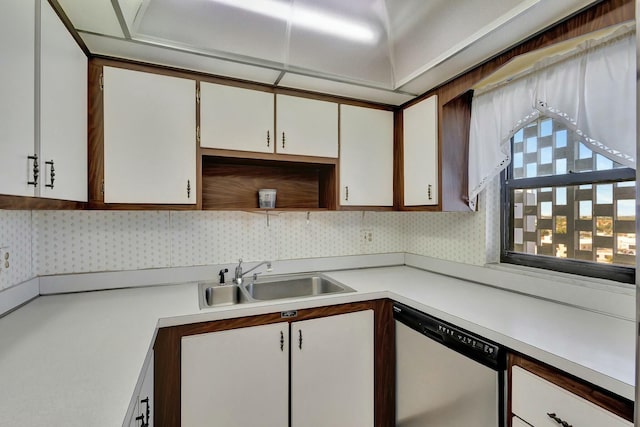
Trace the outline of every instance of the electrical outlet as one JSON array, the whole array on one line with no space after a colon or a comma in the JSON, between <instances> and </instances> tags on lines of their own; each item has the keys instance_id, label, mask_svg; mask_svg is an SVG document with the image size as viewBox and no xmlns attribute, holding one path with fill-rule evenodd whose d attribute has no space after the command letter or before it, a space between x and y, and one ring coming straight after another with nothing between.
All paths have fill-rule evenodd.
<instances>
[{"instance_id":1,"label":"electrical outlet","mask_svg":"<svg viewBox=\"0 0 640 427\"><path fill-rule=\"evenodd\" d=\"M0 272L1 272L10 268L10 253L9 248L10 247L6 246L4 247L0 247Z\"/></svg>"},{"instance_id":2,"label":"electrical outlet","mask_svg":"<svg viewBox=\"0 0 640 427\"><path fill-rule=\"evenodd\" d=\"M362 229L361 232L361 237L365 244L371 244L373 241L373 233L372 229Z\"/></svg>"},{"instance_id":3,"label":"electrical outlet","mask_svg":"<svg viewBox=\"0 0 640 427\"><path fill-rule=\"evenodd\" d=\"M9 247L5 246L6 247L0 247L0 290L9 287L9 275L7 271L10 266L10 256Z\"/></svg>"}]
</instances>

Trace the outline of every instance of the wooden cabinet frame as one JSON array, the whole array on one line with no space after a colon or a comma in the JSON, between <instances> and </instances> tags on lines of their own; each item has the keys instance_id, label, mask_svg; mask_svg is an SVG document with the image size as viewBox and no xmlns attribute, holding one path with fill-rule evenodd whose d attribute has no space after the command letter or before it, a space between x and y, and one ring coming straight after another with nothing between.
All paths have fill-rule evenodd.
<instances>
[{"instance_id":1,"label":"wooden cabinet frame","mask_svg":"<svg viewBox=\"0 0 640 427\"><path fill-rule=\"evenodd\" d=\"M181 413L181 377L180 370L181 338L185 336L288 321L299 321L371 309L374 309L374 379L375 427L384 427L393 425L395 420L395 336L391 300L386 299L297 310L297 317L283 319L280 312L268 314L177 326L159 329L154 346L155 357L154 372L154 417L156 426L173 426L180 425Z\"/></svg>"}]
</instances>

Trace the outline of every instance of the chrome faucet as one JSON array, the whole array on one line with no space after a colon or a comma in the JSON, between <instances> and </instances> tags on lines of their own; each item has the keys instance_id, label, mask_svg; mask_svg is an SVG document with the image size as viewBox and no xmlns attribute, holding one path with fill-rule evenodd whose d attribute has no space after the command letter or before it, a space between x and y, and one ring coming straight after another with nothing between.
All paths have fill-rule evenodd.
<instances>
[{"instance_id":1,"label":"chrome faucet","mask_svg":"<svg viewBox=\"0 0 640 427\"><path fill-rule=\"evenodd\" d=\"M271 265L271 261L264 261L258 264L245 272L243 272L242 265L242 259L239 259L239 263L236 267L233 282L238 285L241 285L243 281L243 276L263 265L266 264L268 272L272 271ZM254 281L257 275L258 273L254 273Z\"/></svg>"}]
</instances>

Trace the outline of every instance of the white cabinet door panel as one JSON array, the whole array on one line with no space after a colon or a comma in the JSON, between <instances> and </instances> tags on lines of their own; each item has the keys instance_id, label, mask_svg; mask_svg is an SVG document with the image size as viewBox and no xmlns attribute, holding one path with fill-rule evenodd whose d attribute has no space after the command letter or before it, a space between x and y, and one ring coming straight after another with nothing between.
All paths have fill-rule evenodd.
<instances>
[{"instance_id":1,"label":"white cabinet door panel","mask_svg":"<svg viewBox=\"0 0 640 427\"><path fill-rule=\"evenodd\" d=\"M41 0L41 54L40 77L41 86L40 105L40 162L41 176L39 188L41 197L80 201L87 201L87 58L62 22L46 0ZM53 188L51 188L51 164L45 164L53 160L54 174Z\"/></svg>"},{"instance_id":2,"label":"white cabinet door panel","mask_svg":"<svg viewBox=\"0 0 640 427\"><path fill-rule=\"evenodd\" d=\"M374 355L373 310L357 312L291 323L292 338L291 373L291 427L324 427L331 426L372 427L374 422Z\"/></svg>"},{"instance_id":3,"label":"white cabinet door panel","mask_svg":"<svg viewBox=\"0 0 640 427\"><path fill-rule=\"evenodd\" d=\"M179 78L108 67L104 67L104 153L105 203L148 203L171 204L196 204L196 194L195 81Z\"/></svg>"},{"instance_id":4,"label":"white cabinet door panel","mask_svg":"<svg viewBox=\"0 0 640 427\"><path fill-rule=\"evenodd\" d=\"M276 153L328 157L338 158L338 105L335 103L285 95L276 95L276 126L277 138Z\"/></svg>"},{"instance_id":5,"label":"white cabinet door panel","mask_svg":"<svg viewBox=\"0 0 640 427\"><path fill-rule=\"evenodd\" d=\"M273 153L275 141L274 134L274 95L271 93L235 87L202 82L200 107L201 111L201 147L260 152Z\"/></svg>"},{"instance_id":6,"label":"white cabinet door panel","mask_svg":"<svg viewBox=\"0 0 640 427\"><path fill-rule=\"evenodd\" d=\"M389 111L345 105L340 105L340 204L346 206L393 206L393 146L394 124L393 112Z\"/></svg>"},{"instance_id":7,"label":"white cabinet door panel","mask_svg":"<svg viewBox=\"0 0 640 427\"><path fill-rule=\"evenodd\" d=\"M182 337L181 373L181 425L191 427L209 426L260 427L280 427L288 425L289 331L288 322Z\"/></svg>"},{"instance_id":8,"label":"white cabinet door panel","mask_svg":"<svg viewBox=\"0 0 640 427\"><path fill-rule=\"evenodd\" d=\"M559 424L547 414L551 413L571 425L583 427L632 427L632 423L628 422L596 405L515 365L512 369L512 412L519 417L535 427L554 427Z\"/></svg>"},{"instance_id":9,"label":"white cabinet door panel","mask_svg":"<svg viewBox=\"0 0 640 427\"><path fill-rule=\"evenodd\" d=\"M438 107L437 96L434 95L403 110L403 137L404 159L404 206L438 205L438 178L439 174L438 165Z\"/></svg>"},{"instance_id":10,"label":"white cabinet door panel","mask_svg":"<svg viewBox=\"0 0 640 427\"><path fill-rule=\"evenodd\" d=\"M2 54L0 70L0 170L2 174L0 181L0 194L34 196L34 187L27 184L32 178L32 164L27 157L35 154L34 143L34 117L35 23L35 0L21 0L19 1L0 1L0 50Z\"/></svg>"}]
</instances>

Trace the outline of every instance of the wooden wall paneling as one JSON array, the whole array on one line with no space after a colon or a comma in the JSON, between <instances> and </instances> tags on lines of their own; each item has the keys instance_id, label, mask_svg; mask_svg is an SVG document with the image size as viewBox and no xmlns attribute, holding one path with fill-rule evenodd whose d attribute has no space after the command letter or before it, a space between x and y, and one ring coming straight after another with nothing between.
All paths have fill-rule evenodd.
<instances>
[{"instance_id":1,"label":"wooden wall paneling","mask_svg":"<svg viewBox=\"0 0 640 427\"><path fill-rule=\"evenodd\" d=\"M396 382L395 377L395 326L393 316L393 302L388 299L375 301L375 307L374 311L375 321L375 332L374 343L375 353L374 363L375 369L375 380L374 384L375 396L375 427L385 427L395 425L395 405L396 399L395 386Z\"/></svg>"},{"instance_id":2,"label":"wooden wall paneling","mask_svg":"<svg viewBox=\"0 0 640 427\"><path fill-rule=\"evenodd\" d=\"M87 204L83 202L77 202L65 200L52 199L24 196L0 195L0 209L19 210L81 210L86 208Z\"/></svg>"},{"instance_id":3,"label":"wooden wall paneling","mask_svg":"<svg viewBox=\"0 0 640 427\"><path fill-rule=\"evenodd\" d=\"M197 323L159 329L154 346L154 408L155 426L172 427L180 425L181 413L180 400L181 388L180 364L181 338L185 336L274 323L283 321L280 312L268 314L209 322ZM375 317L375 391L375 427L385 427L393 424L395 419L395 341L391 300L377 300L298 310L296 317L288 320L297 321L372 309Z\"/></svg>"},{"instance_id":4,"label":"wooden wall paneling","mask_svg":"<svg viewBox=\"0 0 640 427\"><path fill-rule=\"evenodd\" d=\"M403 160L404 156L403 141L403 114L401 109L394 111L394 163L393 167L394 193L394 210L401 210L404 205L404 164Z\"/></svg>"},{"instance_id":5,"label":"wooden wall paneling","mask_svg":"<svg viewBox=\"0 0 640 427\"><path fill-rule=\"evenodd\" d=\"M101 88L103 67L98 61L89 61L88 82L88 108L89 112L88 123L88 192L88 201L90 206L103 204L104 198L103 188L104 176L104 123L103 92Z\"/></svg>"},{"instance_id":6,"label":"wooden wall paneling","mask_svg":"<svg viewBox=\"0 0 640 427\"><path fill-rule=\"evenodd\" d=\"M332 210L336 210L338 206L338 197L339 192L338 187L338 178L339 174L338 170L339 166L339 162L335 162L337 163L331 167L323 167L319 169L319 207L325 209Z\"/></svg>"},{"instance_id":7,"label":"wooden wall paneling","mask_svg":"<svg viewBox=\"0 0 640 427\"><path fill-rule=\"evenodd\" d=\"M200 143L201 110L200 95L201 81L197 79L196 84L196 121L195 125L197 130L195 143L196 145L196 185L196 201L195 210L202 210L202 189L203 185L202 172L202 161Z\"/></svg>"},{"instance_id":8,"label":"wooden wall paneling","mask_svg":"<svg viewBox=\"0 0 640 427\"><path fill-rule=\"evenodd\" d=\"M634 402L598 387L574 376L561 371L556 368L550 366L516 353L509 353L508 358L508 386L511 391L511 367L515 365L519 366L536 375L556 385L569 391L574 394L619 416L628 421L633 422L634 408ZM508 401L508 415L511 416L511 393L509 392Z\"/></svg>"},{"instance_id":9,"label":"wooden wall paneling","mask_svg":"<svg viewBox=\"0 0 640 427\"><path fill-rule=\"evenodd\" d=\"M464 196L468 193L468 174L464 172L468 171L468 149L470 125L472 92L470 91L452 100L446 104L442 105L442 110L440 116L440 129L441 135L440 139L441 165L441 202L443 211L470 211Z\"/></svg>"}]
</instances>

